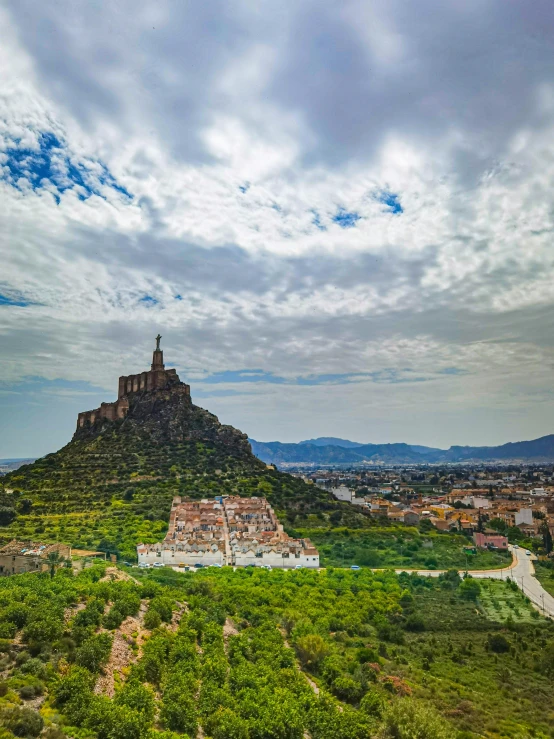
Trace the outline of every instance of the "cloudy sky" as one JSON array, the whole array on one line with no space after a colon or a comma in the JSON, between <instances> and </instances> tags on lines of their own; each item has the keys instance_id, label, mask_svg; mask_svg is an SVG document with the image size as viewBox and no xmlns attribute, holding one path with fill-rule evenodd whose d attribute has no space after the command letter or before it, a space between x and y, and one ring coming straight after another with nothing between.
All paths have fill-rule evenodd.
<instances>
[{"instance_id":1,"label":"cloudy sky","mask_svg":"<svg viewBox=\"0 0 554 739\"><path fill-rule=\"evenodd\" d=\"M54 450L70 440L78 412L115 398L118 376L147 369L156 333L161 332L166 361L191 385L194 400L257 439L291 441L328 434L368 442L402 441L446 447L452 444L493 444L554 433L554 11L551 0L391 0L291 1L99 0L1 0L0 19L0 457L34 456Z\"/></svg>"}]
</instances>

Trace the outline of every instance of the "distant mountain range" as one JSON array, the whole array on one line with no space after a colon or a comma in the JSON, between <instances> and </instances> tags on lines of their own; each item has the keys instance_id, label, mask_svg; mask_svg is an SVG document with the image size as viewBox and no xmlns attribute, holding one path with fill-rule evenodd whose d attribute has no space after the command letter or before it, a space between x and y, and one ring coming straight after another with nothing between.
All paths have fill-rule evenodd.
<instances>
[{"instance_id":1,"label":"distant mountain range","mask_svg":"<svg viewBox=\"0 0 554 739\"><path fill-rule=\"evenodd\" d=\"M0 476L8 473L15 470L24 465L32 463L36 458L11 458L9 459L0 459Z\"/></svg>"},{"instance_id":2,"label":"distant mountain range","mask_svg":"<svg viewBox=\"0 0 554 739\"><path fill-rule=\"evenodd\" d=\"M533 462L537 463L554 462L554 435L548 435L535 440L510 443L493 447L452 446L446 450L418 445L411 445L403 443L381 444L365 444L333 437L321 437L296 443L260 442L250 439L254 454L266 463L281 464L360 464L364 463L411 464L473 462Z\"/></svg>"}]
</instances>

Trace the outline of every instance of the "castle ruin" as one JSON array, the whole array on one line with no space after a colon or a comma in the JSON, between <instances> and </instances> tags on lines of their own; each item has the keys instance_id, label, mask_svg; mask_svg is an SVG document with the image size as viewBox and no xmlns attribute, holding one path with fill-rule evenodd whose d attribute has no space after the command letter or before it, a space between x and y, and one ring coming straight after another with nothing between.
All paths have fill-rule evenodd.
<instances>
[{"instance_id":1,"label":"castle ruin","mask_svg":"<svg viewBox=\"0 0 554 739\"><path fill-rule=\"evenodd\" d=\"M92 426L98 419L105 419L113 421L124 419L129 409L129 396L135 393L155 391L179 384L185 388L185 392L190 396L190 386L180 382L179 378L174 368L166 370L163 359L163 352L160 348L160 341L162 337L159 334L156 338L156 348L153 352L153 358L150 371L146 371L136 374L120 377L118 385L118 398L115 402L107 403L102 403L100 407L93 410L78 413L77 429Z\"/></svg>"}]
</instances>

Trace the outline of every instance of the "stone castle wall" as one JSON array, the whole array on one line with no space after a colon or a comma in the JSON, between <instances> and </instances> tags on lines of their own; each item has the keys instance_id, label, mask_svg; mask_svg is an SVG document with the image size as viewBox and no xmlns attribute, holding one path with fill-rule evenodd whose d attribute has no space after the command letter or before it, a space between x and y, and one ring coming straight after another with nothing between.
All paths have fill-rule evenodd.
<instances>
[{"instance_id":1,"label":"stone castle wall","mask_svg":"<svg viewBox=\"0 0 554 739\"><path fill-rule=\"evenodd\" d=\"M111 403L102 403L100 407L93 410L78 413L77 429L93 425L99 418L114 421L125 418L129 409L129 395L143 391L150 392L173 385L178 385L180 381L175 369L166 370L163 361L163 351L156 349L153 353L153 359L150 370L136 374L120 377L118 385L118 400ZM190 389L189 385L184 386L190 397Z\"/></svg>"}]
</instances>

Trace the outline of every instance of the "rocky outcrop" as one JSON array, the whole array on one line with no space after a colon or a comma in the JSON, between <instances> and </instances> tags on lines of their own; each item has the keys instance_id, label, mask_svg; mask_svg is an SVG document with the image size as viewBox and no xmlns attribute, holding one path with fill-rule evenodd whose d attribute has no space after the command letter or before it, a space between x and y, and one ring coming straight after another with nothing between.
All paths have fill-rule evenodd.
<instances>
[{"instance_id":1,"label":"rocky outcrop","mask_svg":"<svg viewBox=\"0 0 554 739\"><path fill-rule=\"evenodd\" d=\"M247 435L229 425L222 425L215 415L192 403L187 385L180 383L160 390L136 392L129 396L129 408L125 418L113 421L107 418L98 418L95 423L82 427L78 427L73 437L73 441L82 441L91 440L107 432L124 435L147 437L154 443L179 443L189 441L207 442L223 446L235 456L244 457L253 455Z\"/></svg>"}]
</instances>

